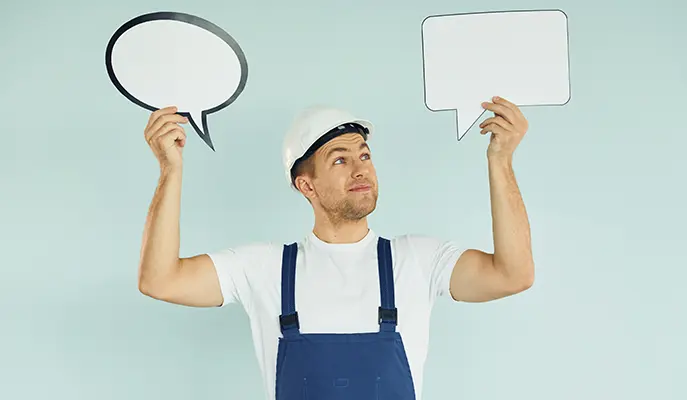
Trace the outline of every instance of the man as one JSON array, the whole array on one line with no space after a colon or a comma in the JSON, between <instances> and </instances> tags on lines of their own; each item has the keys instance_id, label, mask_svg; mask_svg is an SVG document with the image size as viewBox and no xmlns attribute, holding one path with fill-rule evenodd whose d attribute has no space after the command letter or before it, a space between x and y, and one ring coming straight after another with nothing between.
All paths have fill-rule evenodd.
<instances>
[{"instance_id":1,"label":"man","mask_svg":"<svg viewBox=\"0 0 687 400\"><path fill-rule=\"evenodd\" d=\"M188 122L172 106L152 113L144 135L160 164L160 177L146 223L140 262L139 291L153 298L172 303L205 308L240 302L250 318L253 340L268 399L287 400L298 399L415 400L421 397L431 309L437 296L450 295L455 301L483 302L519 293L532 285L534 273L527 216L512 170L512 154L529 126L519 109L507 100L496 97L482 106L495 114L480 125L482 134L492 133L487 152L493 222L494 254L463 248L455 243L417 235L406 235L389 239L378 236L368 227L367 216L377 207L378 182L367 139L372 137L373 125L338 109L314 106L297 116L284 140L283 161L288 182L311 203L315 218L314 229L298 242L288 245L268 243L243 245L222 251L185 258L179 258L179 221L182 174L182 152L186 138L181 124Z\"/></svg>"}]
</instances>

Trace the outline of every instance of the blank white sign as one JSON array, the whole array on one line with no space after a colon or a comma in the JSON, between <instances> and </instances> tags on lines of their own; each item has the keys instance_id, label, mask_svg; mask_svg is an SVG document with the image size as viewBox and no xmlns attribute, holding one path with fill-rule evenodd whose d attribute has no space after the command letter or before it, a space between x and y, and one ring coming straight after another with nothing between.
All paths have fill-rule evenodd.
<instances>
[{"instance_id":1,"label":"blank white sign","mask_svg":"<svg viewBox=\"0 0 687 400\"><path fill-rule=\"evenodd\" d=\"M456 110L458 137L459 141L481 116L485 110L480 106L483 101L491 101L492 96L500 96L520 106L543 105L564 105L570 98L569 59L567 17L561 10L544 10L540 11L511 11L429 16L422 22L422 32L425 93L425 106L432 111Z\"/></svg>"}]
</instances>

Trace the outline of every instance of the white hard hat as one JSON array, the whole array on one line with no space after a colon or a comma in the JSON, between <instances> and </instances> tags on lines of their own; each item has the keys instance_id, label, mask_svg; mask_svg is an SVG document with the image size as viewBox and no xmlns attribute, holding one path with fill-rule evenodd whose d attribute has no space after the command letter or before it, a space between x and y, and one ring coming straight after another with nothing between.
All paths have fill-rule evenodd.
<instances>
[{"instance_id":1,"label":"white hard hat","mask_svg":"<svg viewBox=\"0 0 687 400\"><path fill-rule=\"evenodd\" d=\"M295 189L292 183L291 174L291 170L297 160L303 156L317 140L327 133L338 127L348 124L356 124L361 126L366 130L367 136L371 135L374 126L369 121L357 118L344 110L322 105L316 105L306 109L296 116L284 138L282 155L286 178L290 186Z\"/></svg>"}]
</instances>

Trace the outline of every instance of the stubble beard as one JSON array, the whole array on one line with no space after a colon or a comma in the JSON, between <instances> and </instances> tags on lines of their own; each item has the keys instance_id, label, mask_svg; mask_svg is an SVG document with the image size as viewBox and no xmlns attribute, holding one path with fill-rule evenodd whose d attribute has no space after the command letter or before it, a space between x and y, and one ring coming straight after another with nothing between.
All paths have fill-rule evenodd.
<instances>
[{"instance_id":1,"label":"stubble beard","mask_svg":"<svg viewBox=\"0 0 687 400\"><path fill-rule=\"evenodd\" d=\"M324 210L333 224L337 225L348 222L356 222L368 216L375 210L378 197L378 193L375 188L371 192L363 194L352 193L343 198L330 203L322 204Z\"/></svg>"}]
</instances>

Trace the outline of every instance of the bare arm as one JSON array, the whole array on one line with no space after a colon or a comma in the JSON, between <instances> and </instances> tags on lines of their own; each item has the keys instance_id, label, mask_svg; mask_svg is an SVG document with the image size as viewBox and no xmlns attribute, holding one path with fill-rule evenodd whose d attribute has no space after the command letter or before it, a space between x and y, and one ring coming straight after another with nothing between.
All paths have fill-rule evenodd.
<instances>
[{"instance_id":1,"label":"bare arm","mask_svg":"<svg viewBox=\"0 0 687 400\"><path fill-rule=\"evenodd\" d=\"M534 265L531 247L529 222L524 203L516 181L512 165L512 153L527 129L527 122L516 106L502 99L496 99L495 103L489 103L484 107L494 111L495 117L486 120L481 126L484 133L491 131L493 135L488 154L489 179L494 247L494 254L472 249L465 252L457 261L451 276L450 289L454 299L470 302L480 302L492 300L515 294L527 289L534 283Z\"/></svg>"},{"instance_id":2,"label":"bare arm","mask_svg":"<svg viewBox=\"0 0 687 400\"><path fill-rule=\"evenodd\" d=\"M494 160L489 163L489 168L494 249L494 254L472 249L466 251L459 259L454 268L451 279L451 292L454 299L469 302L482 302L497 299L518 293L530 287L534 278L534 270L531 251L529 224L524 204L518 188L512 168L509 162Z\"/></svg>"},{"instance_id":3,"label":"bare arm","mask_svg":"<svg viewBox=\"0 0 687 400\"><path fill-rule=\"evenodd\" d=\"M179 228L182 179L181 154L185 136L177 123L184 122L181 116L174 114L175 110L167 108L153 113L146 129L146 139L160 161L160 176L155 193L150 205L145 225L140 255L138 285L140 291L150 297L172 303L190 306L202 307L219 306L223 301L218 279L211 259L205 254L183 259L179 257L180 239Z\"/></svg>"}]
</instances>

